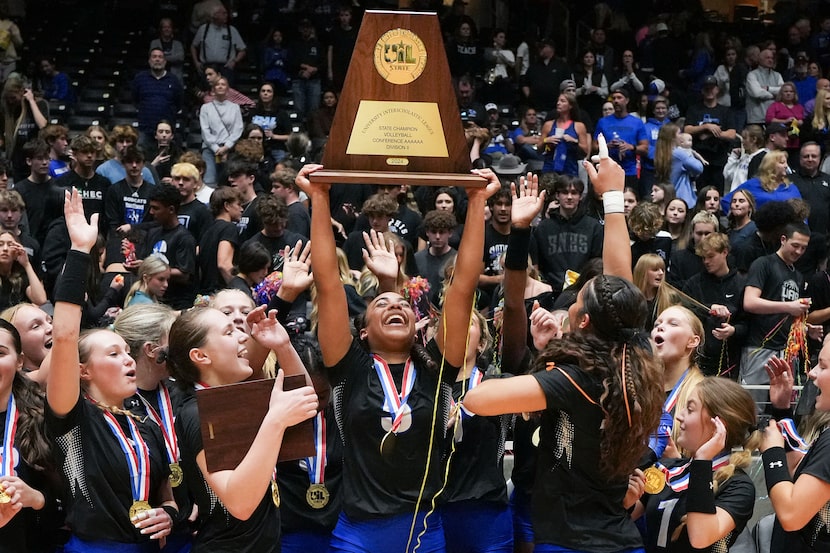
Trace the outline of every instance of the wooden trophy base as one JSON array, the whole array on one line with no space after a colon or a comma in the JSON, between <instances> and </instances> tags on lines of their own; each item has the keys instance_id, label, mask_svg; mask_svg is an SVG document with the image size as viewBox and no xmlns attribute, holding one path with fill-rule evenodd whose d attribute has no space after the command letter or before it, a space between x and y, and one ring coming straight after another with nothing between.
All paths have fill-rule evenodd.
<instances>
[{"instance_id":1,"label":"wooden trophy base","mask_svg":"<svg viewBox=\"0 0 830 553\"><path fill-rule=\"evenodd\" d=\"M378 171L364 171L330 170L322 169L307 176L311 182L334 184L375 184L446 187L450 186L473 187L483 187L487 185L487 180L477 175L471 174L438 173L405 173Z\"/></svg>"}]
</instances>

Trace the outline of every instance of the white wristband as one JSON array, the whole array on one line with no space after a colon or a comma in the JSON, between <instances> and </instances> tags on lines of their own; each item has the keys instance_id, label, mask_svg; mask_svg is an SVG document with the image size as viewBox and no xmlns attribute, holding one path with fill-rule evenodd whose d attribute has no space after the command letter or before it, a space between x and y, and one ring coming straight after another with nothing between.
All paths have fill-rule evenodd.
<instances>
[{"instance_id":1,"label":"white wristband","mask_svg":"<svg viewBox=\"0 0 830 553\"><path fill-rule=\"evenodd\" d=\"M602 198L605 215L612 214L620 214L624 213L624 195L622 191L610 191L603 194Z\"/></svg>"}]
</instances>

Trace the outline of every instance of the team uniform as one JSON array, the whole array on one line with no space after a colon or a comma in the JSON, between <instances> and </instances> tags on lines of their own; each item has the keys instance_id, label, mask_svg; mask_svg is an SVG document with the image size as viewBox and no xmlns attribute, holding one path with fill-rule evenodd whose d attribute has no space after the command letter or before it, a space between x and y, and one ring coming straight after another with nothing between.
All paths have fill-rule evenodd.
<instances>
[{"instance_id":1,"label":"team uniform","mask_svg":"<svg viewBox=\"0 0 830 553\"><path fill-rule=\"evenodd\" d=\"M297 461L284 462L277 465L277 477L282 501L281 505L282 553L327 553L332 532L337 522L343 504L342 483L343 478L342 469L343 446L338 431L333 408L329 406L315 416L314 423L315 440L317 455Z\"/></svg>"},{"instance_id":2,"label":"team uniform","mask_svg":"<svg viewBox=\"0 0 830 553\"><path fill-rule=\"evenodd\" d=\"M512 521L508 506L503 464L505 440L512 416L506 415L487 417L475 415L465 410L462 402L464 394L483 380L483 373L478 367L474 367L469 377L453 384L453 413L458 412L451 432L453 444L448 447L449 470L446 488L440 497L446 501L441 507L442 521L448 551L455 553L513 553Z\"/></svg>"},{"instance_id":3,"label":"team uniform","mask_svg":"<svg viewBox=\"0 0 830 553\"><path fill-rule=\"evenodd\" d=\"M734 475L720 485L715 495L715 506L725 510L732 518L736 527L725 536L705 549L694 549L690 544L685 521L688 484L688 459L663 459L664 467L674 475L661 491L653 495L646 494L639 500L645 504L645 537L647 553L660 553L664 552L681 553L703 552L708 553L726 553L743 530L753 513L755 498L755 488L751 478L740 469L736 469Z\"/></svg>"},{"instance_id":4,"label":"team uniform","mask_svg":"<svg viewBox=\"0 0 830 553\"><path fill-rule=\"evenodd\" d=\"M447 426L453 383L459 370L444 363L440 386L436 375L412 363L392 365L385 369L382 360L373 357L355 339L344 357L328 370L337 422L344 442L343 510L332 535L331 552L384 553L391 551L405 551L419 495L421 508L408 552L416 545L415 537L422 531L424 514L442 483L441 450ZM440 516L432 514L425 534L421 537L418 552L445 552ZM428 347L431 356L440 363L440 353L433 340ZM403 391L404 401L397 404L391 387ZM419 494L425 472L427 476L423 495ZM437 414L434 428L432 422L434 409Z\"/></svg>"},{"instance_id":5,"label":"team uniform","mask_svg":"<svg viewBox=\"0 0 830 553\"><path fill-rule=\"evenodd\" d=\"M184 476L185 485L193 495L199 511L199 530L194 540L192 551L196 553L204 552L219 553L280 553L280 514L272 496L272 489L266 490L258 506L247 520L240 520L231 515L205 480L196 462L196 456L204 449L201 432L199 412L195 392L189 390L184 392L175 425L181 452L181 466Z\"/></svg>"},{"instance_id":6,"label":"team uniform","mask_svg":"<svg viewBox=\"0 0 830 553\"><path fill-rule=\"evenodd\" d=\"M605 416L598 404L604 390L601 380L591 374L568 365L562 365L552 370L533 373L543 392L548 408L542 413L535 485L533 489L532 509L533 523L537 553L549 553L563 548L600 553L642 551L643 541L634 523L623 506L623 499L628 488L628 477L609 479L599 468L602 439L602 426ZM591 402L575 388L575 383L591 398Z\"/></svg>"},{"instance_id":7,"label":"team uniform","mask_svg":"<svg viewBox=\"0 0 830 553\"><path fill-rule=\"evenodd\" d=\"M158 542L141 533L131 522L130 511L135 501L146 501L152 506L158 506L160 502L157 492L169 475L170 470L164 454L164 442L159 427L150 421L141 421L101 410L89 400L79 396L77 403L65 417L58 417L47 404L45 418L47 433L55 444L53 454L62 476L62 494L67 515L66 521L73 534L63 551L70 553L83 551L95 553L114 550L133 553L158 551ZM133 471L124 448L142 444L147 448L147 456L138 453L139 481L143 483L137 491L133 483Z\"/></svg>"},{"instance_id":8,"label":"team uniform","mask_svg":"<svg viewBox=\"0 0 830 553\"><path fill-rule=\"evenodd\" d=\"M777 519L774 524L770 549L770 553L803 553L826 552L830 551L830 502L827 502L811 519L803 528L797 531L787 532L782 529ZM830 482L830 433L825 429L813 443L809 450L796 469L793 480L796 481L801 474L807 474L826 482Z\"/></svg>"}]
</instances>

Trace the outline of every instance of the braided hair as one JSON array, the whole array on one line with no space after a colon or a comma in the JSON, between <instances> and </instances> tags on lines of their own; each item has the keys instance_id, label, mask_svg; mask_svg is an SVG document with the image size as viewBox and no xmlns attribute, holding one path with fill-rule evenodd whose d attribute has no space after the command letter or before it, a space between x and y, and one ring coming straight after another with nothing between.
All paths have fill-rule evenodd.
<instances>
[{"instance_id":1,"label":"braided hair","mask_svg":"<svg viewBox=\"0 0 830 553\"><path fill-rule=\"evenodd\" d=\"M574 332L557 341L551 341L538 357L534 370L543 370L549 361L572 364L593 375L602 383L603 391L598 402L605 413L601 446L601 467L611 477L622 478L631 473L646 450L649 437L657 427L663 404L661 366L654 356L648 337L643 328L647 315L646 301L643 295L631 282L618 277L601 275L588 282L582 291L583 307L580 314L589 316L589 324L584 332Z\"/></svg>"}]
</instances>

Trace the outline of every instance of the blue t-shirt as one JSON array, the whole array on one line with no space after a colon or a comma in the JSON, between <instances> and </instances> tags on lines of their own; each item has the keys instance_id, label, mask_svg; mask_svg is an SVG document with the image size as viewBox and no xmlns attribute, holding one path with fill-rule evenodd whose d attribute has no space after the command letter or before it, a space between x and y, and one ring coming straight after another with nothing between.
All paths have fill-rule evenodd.
<instances>
[{"instance_id":1,"label":"blue t-shirt","mask_svg":"<svg viewBox=\"0 0 830 553\"><path fill-rule=\"evenodd\" d=\"M626 151L621 160L618 148L611 147L611 142L616 139L621 140L636 147L640 141L648 140L645 126L641 119L632 115L619 118L613 114L600 119L597 124L594 135L595 140L601 132L609 143L609 156L622 166L627 176L637 176L636 150Z\"/></svg>"}]
</instances>

